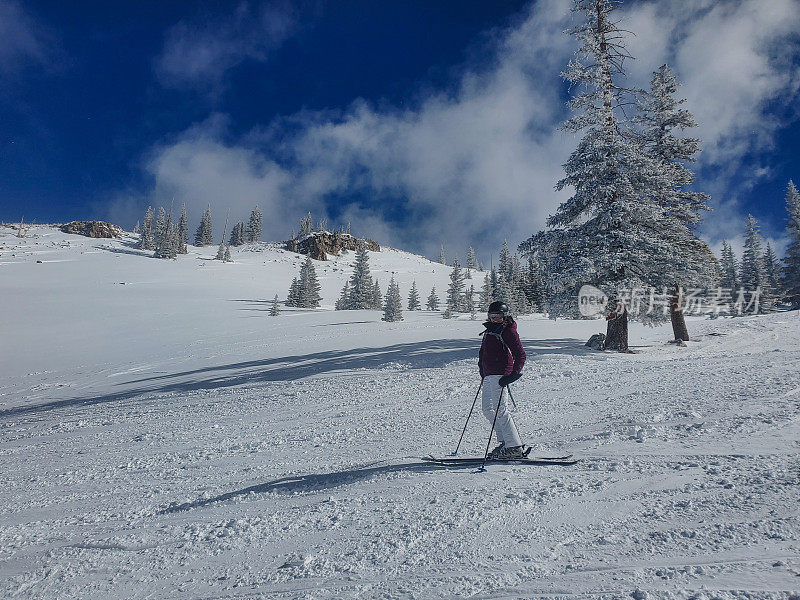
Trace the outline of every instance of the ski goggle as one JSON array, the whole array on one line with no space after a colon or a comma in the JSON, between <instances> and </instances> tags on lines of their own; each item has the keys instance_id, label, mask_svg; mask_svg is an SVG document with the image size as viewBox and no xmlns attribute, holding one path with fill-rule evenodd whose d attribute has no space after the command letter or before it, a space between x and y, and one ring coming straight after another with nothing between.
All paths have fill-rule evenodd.
<instances>
[{"instance_id":1,"label":"ski goggle","mask_svg":"<svg viewBox=\"0 0 800 600\"><path fill-rule=\"evenodd\" d=\"M504 318L505 315L502 313L495 312L491 312L487 314L490 319L497 318Z\"/></svg>"}]
</instances>

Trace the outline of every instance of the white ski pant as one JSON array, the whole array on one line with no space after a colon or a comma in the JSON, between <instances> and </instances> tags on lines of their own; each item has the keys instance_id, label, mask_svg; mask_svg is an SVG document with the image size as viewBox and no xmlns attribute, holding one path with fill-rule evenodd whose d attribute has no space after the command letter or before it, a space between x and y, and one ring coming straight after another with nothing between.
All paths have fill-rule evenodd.
<instances>
[{"instance_id":1,"label":"white ski pant","mask_svg":"<svg viewBox=\"0 0 800 600\"><path fill-rule=\"evenodd\" d=\"M486 375L483 380L482 401L482 411L489 423L496 422L494 430L498 443L504 442L506 447L521 446L522 442L517 429L507 405L505 389L499 386L500 375ZM495 421L495 413L497 409L497 416Z\"/></svg>"}]
</instances>

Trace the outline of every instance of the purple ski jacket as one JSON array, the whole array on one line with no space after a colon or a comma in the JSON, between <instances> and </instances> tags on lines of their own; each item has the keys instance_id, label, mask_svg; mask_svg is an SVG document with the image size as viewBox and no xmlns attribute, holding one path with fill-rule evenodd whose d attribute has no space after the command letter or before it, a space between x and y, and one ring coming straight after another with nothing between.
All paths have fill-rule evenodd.
<instances>
[{"instance_id":1,"label":"purple ski jacket","mask_svg":"<svg viewBox=\"0 0 800 600\"><path fill-rule=\"evenodd\" d=\"M479 353L479 370L482 377L489 375L508 375L512 373L521 373L526 360L526 354L522 346L517 330L516 324L513 320L509 323L494 323L488 322L484 323L486 329ZM492 334L499 334L502 340L498 339L497 335Z\"/></svg>"}]
</instances>

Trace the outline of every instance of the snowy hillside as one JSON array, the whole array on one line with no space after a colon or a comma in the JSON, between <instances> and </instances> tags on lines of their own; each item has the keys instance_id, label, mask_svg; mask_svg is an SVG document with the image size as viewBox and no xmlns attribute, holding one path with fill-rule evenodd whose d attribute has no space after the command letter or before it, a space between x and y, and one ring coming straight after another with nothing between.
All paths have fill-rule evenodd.
<instances>
[{"instance_id":1,"label":"snowy hillside","mask_svg":"<svg viewBox=\"0 0 800 600\"><path fill-rule=\"evenodd\" d=\"M582 460L572 467L491 464L485 473L423 462L421 456L452 452L479 384L476 363L481 323L464 319L444 320L438 312L405 312L403 322L383 323L379 311L330 311L350 271L353 253L317 266L325 309L286 309L275 319L266 313L276 292L283 299L303 258L268 245L233 250L233 265L212 260L217 248L192 249L176 261L155 260L135 248L134 240L92 240L37 226L23 239L0 227L0 427L0 466L0 596L11 598L516 598L543 597L662 598L792 598L800 592L800 348L800 313L688 322L692 339L684 349L667 344L669 329L631 327L632 355L593 352L582 345L602 324L522 317L518 327L529 358L522 379L515 385L516 421L536 454L569 452ZM371 268L384 291L393 272L406 299L412 279L425 298L434 284L442 298L450 269L402 251L370 253ZM469 423L462 455L483 453L489 426L477 410Z\"/></svg>"}]
</instances>

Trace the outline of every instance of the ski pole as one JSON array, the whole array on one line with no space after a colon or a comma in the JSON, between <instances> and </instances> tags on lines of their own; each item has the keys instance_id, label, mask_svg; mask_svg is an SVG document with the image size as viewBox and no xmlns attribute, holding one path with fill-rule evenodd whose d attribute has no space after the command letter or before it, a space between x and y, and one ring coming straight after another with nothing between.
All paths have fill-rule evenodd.
<instances>
[{"instance_id":1,"label":"ski pole","mask_svg":"<svg viewBox=\"0 0 800 600\"><path fill-rule=\"evenodd\" d=\"M489 448L495 427L497 416L499 412L499 408L502 400L503 388L501 388L501 393L498 402L497 407L494 418L492 424L483 462L479 470L480 471L485 471L485 465L487 460Z\"/></svg>"},{"instance_id":2,"label":"ski pole","mask_svg":"<svg viewBox=\"0 0 800 600\"><path fill-rule=\"evenodd\" d=\"M452 454L452 456L456 456L459 449L469 421L475 405L479 394L481 390L483 382L483 378L482 378L477 392L474 400L463 429L460 437L458 442L456 450Z\"/></svg>"},{"instance_id":3,"label":"ski pole","mask_svg":"<svg viewBox=\"0 0 800 600\"><path fill-rule=\"evenodd\" d=\"M509 384L505 387L507 387L509 394L510 398L515 409L517 408L517 406L512 394L510 384Z\"/></svg>"}]
</instances>

